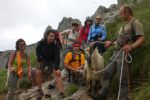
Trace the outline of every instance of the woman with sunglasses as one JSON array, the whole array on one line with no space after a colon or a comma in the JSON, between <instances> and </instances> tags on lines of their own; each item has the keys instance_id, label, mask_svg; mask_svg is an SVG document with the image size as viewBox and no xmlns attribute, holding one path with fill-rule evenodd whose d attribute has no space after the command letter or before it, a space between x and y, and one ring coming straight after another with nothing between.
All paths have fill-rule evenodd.
<instances>
[{"instance_id":1,"label":"woman with sunglasses","mask_svg":"<svg viewBox=\"0 0 150 100\"><path fill-rule=\"evenodd\" d=\"M15 90L16 92L17 87L17 83L18 79L22 79L20 78L25 77L27 76L29 80L35 79L33 78L34 74L33 70L31 70L31 66L30 59L26 52L25 53L26 48L26 44L24 40L22 39L18 39L16 42L16 51L12 52L10 55L8 63L8 75L7 84L6 84L8 87L8 92L6 96L6 100L14 100Z\"/></svg>"}]
</instances>

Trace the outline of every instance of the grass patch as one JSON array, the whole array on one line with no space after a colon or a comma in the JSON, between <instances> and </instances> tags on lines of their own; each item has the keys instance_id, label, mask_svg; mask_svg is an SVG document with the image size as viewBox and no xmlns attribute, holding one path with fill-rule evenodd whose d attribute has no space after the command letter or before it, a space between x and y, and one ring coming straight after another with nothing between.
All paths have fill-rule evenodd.
<instances>
[{"instance_id":1,"label":"grass patch","mask_svg":"<svg viewBox=\"0 0 150 100\"><path fill-rule=\"evenodd\" d=\"M131 76L129 76L133 79L137 78L146 80L150 79L150 63L149 65L150 57L150 52L149 54L150 48L150 37L149 32L150 34L150 27L149 29L150 23L148 22L150 18L150 8L149 10L150 4L150 0L143 0L145 1L141 4L136 4L133 8L135 18L139 20L142 23L144 31L145 37L145 42L143 46L135 51L133 57L133 61L131 69ZM122 22L120 18L118 17L115 22L111 23L107 23L106 25L107 31L107 39L109 40L113 40L117 35L118 31L122 24ZM150 95L150 87L146 88L147 87L139 87L139 91L134 91L134 93L133 100L148 100L150 99L150 97L148 96L146 96L144 99L145 94L147 95ZM115 79L116 75L113 80L111 86L111 90L110 92L112 93L116 91L118 86L117 82L117 78L116 77ZM104 52L105 65L108 61L108 60L112 53L113 49L114 48L109 48L105 54ZM146 91L148 93L145 93ZM148 97L149 99L147 99Z\"/></svg>"},{"instance_id":2,"label":"grass patch","mask_svg":"<svg viewBox=\"0 0 150 100\"><path fill-rule=\"evenodd\" d=\"M7 92L7 88L5 84L6 84L6 77L7 73L6 69L0 69L0 94L8 93Z\"/></svg>"},{"instance_id":3,"label":"grass patch","mask_svg":"<svg viewBox=\"0 0 150 100\"><path fill-rule=\"evenodd\" d=\"M70 96L74 93L79 89L79 86L75 84L70 84L64 93L66 97Z\"/></svg>"},{"instance_id":4,"label":"grass patch","mask_svg":"<svg viewBox=\"0 0 150 100\"><path fill-rule=\"evenodd\" d=\"M132 93L133 95L131 96L135 99L132 100L149 100L150 98L150 86L141 86L135 89L134 90Z\"/></svg>"}]
</instances>

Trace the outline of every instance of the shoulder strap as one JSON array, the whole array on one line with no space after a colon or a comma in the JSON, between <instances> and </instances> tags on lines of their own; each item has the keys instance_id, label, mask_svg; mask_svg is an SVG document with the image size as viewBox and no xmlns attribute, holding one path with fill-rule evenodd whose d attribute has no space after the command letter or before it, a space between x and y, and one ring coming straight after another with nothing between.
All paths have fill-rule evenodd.
<instances>
[{"instance_id":1,"label":"shoulder strap","mask_svg":"<svg viewBox=\"0 0 150 100\"><path fill-rule=\"evenodd\" d=\"M76 61L75 54L76 53L72 52L72 58L69 62L68 64L69 64L73 61ZM79 60L78 60L81 65L81 54L83 53L80 53L79 56Z\"/></svg>"},{"instance_id":2,"label":"shoulder strap","mask_svg":"<svg viewBox=\"0 0 150 100\"><path fill-rule=\"evenodd\" d=\"M134 23L136 20L135 18L131 23L131 29L134 35L136 34L135 31L134 27Z\"/></svg>"},{"instance_id":3,"label":"shoulder strap","mask_svg":"<svg viewBox=\"0 0 150 100\"><path fill-rule=\"evenodd\" d=\"M81 66L81 54L83 53L80 53L79 56L79 63Z\"/></svg>"},{"instance_id":4,"label":"shoulder strap","mask_svg":"<svg viewBox=\"0 0 150 100\"><path fill-rule=\"evenodd\" d=\"M136 40L136 35L135 31L134 24L136 20L135 18L131 23L131 30L133 34L132 39L135 40Z\"/></svg>"},{"instance_id":5,"label":"shoulder strap","mask_svg":"<svg viewBox=\"0 0 150 100\"><path fill-rule=\"evenodd\" d=\"M27 63L28 56L27 53L25 53L26 65Z\"/></svg>"}]
</instances>

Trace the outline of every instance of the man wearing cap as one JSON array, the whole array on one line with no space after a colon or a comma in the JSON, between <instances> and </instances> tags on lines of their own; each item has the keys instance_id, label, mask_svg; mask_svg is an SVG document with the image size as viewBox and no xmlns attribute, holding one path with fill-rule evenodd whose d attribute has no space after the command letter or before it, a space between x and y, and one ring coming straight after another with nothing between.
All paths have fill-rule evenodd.
<instances>
[{"instance_id":1,"label":"man wearing cap","mask_svg":"<svg viewBox=\"0 0 150 100\"><path fill-rule=\"evenodd\" d=\"M99 53L103 53L105 50L105 49L104 45L99 42L104 41L105 41L106 37L106 31L105 27L101 24L101 18L102 20L101 16L97 15L99 16L96 16L96 20L95 24L90 27L90 30L88 36L88 43L90 43L90 46L94 48L96 48L97 47L99 51Z\"/></svg>"},{"instance_id":2,"label":"man wearing cap","mask_svg":"<svg viewBox=\"0 0 150 100\"><path fill-rule=\"evenodd\" d=\"M73 44L72 49L73 47L73 50L67 53L64 61L65 67L65 68L62 72L62 79L65 79L69 74L70 76L69 72L73 74L74 76L78 76L74 78L78 78L77 79L82 76L84 64L85 64L85 57L83 53L82 52L81 50L80 52L80 43L77 41L76 40ZM75 80L73 81L77 81L79 80Z\"/></svg>"}]
</instances>

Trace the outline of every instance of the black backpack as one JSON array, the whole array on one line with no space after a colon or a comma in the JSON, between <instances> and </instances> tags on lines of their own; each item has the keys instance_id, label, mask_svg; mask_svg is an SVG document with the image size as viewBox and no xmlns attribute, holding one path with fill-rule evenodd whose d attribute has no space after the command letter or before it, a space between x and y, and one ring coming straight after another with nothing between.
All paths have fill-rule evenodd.
<instances>
[{"instance_id":1,"label":"black backpack","mask_svg":"<svg viewBox=\"0 0 150 100\"><path fill-rule=\"evenodd\" d=\"M82 55L81 51L79 54L79 58L80 59L76 60L76 55L73 51L72 54L72 58L69 62L69 64L72 62L79 61L80 66L81 64L81 53Z\"/></svg>"}]
</instances>

